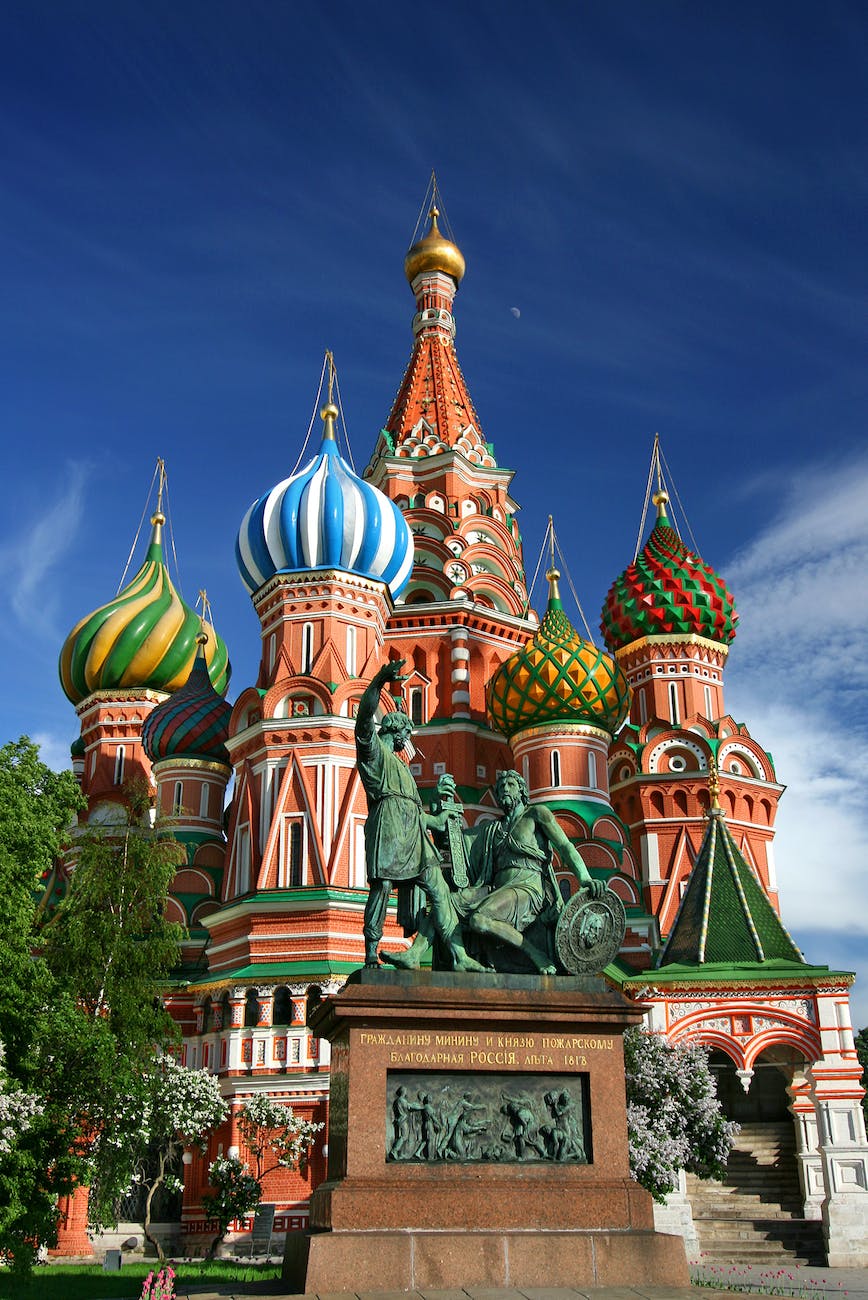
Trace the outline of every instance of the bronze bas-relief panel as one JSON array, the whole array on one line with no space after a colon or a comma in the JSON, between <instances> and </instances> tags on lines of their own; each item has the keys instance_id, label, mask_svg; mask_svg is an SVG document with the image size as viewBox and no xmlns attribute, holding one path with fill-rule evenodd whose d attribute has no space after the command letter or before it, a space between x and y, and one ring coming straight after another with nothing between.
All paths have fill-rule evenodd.
<instances>
[{"instance_id":1,"label":"bronze bas-relief panel","mask_svg":"<svg viewBox=\"0 0 868 1300\"><path fill-rule=\"evenodd\" d=\"M518 1163L589 1164L592 1159L587 1076L580 1074L547 1074L398 1071L387 1072L386 1101L386 1160L401 1163Z\"/></svg>"}]
</instances>

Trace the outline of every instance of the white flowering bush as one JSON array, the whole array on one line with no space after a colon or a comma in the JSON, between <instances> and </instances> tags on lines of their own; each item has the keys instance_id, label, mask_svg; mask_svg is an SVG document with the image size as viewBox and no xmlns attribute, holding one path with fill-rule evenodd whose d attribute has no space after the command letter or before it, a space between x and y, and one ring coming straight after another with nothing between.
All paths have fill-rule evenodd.
<instances>
[{"instance_id":1,"label":"white flowering bush","mask_svg":"<svg viewBox=\"0 0 868 1300\"><path fill-rule=\"evenodd\" d=\"M37 1097L22 1089L10 1088L8 1077L3 1065L4 1057L4 1047L0 1041L0 1158L10 1154L18 1138L29 1129L33 1120L43 1113L44 1106Z\"/></svg>"},{"instance_id":2,"label":"white flowering bush","mask_svg":"<svg viewBox=\"0 0 868 1300\"><path fill-rule=\"evenodd\" d=\"M151 1214L155 1196L162 1186L170 1191L181 1191L180 1164L184 1146L204 1147L208 1134L226 1118L229 1109L221 1095L218 1080L206 1070L188 1070L169 1055L156 1057L148 1070L140 1074L133 1090L124 1096L110 1120L101 1125L96 1140L100 1148L97 1164L100 1170L111 1170L110 1190L127 1189L137 1184L146 1189L143 1222L144 1236L155 1248L161 1261L163 1257L161 1244L150 1232ZM98 1187L99 1195L90 1197L97 1214L106 1212L107 1190Z\"/></svg>"},{"instance_id":3,"label":"white flowering bush","mask_svg":"<svg viewBox=\"0 0 868 1300\"><path fill-rule=\"evenodd\" d=\"M676 1186L679 1168L696 1174L702 1179L722 1179L738 1125L725 1120L716 1093L716 1081L709 1069L707 1052L701 1045L670 1046L662 1036L634 1028L624 1034L630 1164L632 1176L661 1203Z\"/></svg>"},{"instance_id":4,"label":"white flowering bush","mask_svg":"<svg viewBox=\"0 0 868 1300\"><path fill-rule=\"evenodd\" d=\"M271 1169L278 1167L296 1168L305 1164L313 1138L323 1127L322 1123L305 1120L297 1116L290 1105L276 1101L266 1094L259 1094L243 1105L239 1119L239 1128L246 1147L255 1160L256 1176L259 1180ZM266 1168L266 1159L270 1153L274 1158L274 1163Z\"/></svg>"},{"instance_id":5,"label":"white flowering bush","mask_svg":"<svg viewBox=\"0 0 868 1300\"><path fill-rule=\"evenodd\" d=\"M248 1165L235 1155L217 1157L209 1166L209 1180L213 1190L202 1198L206 1214L217 1225L217 1233L211 1244L207 1258L213 1258L233 1221L244 1217L258 1206L262 1193L261 1183L251 1173Z\"/></svg>"}]
</instances>

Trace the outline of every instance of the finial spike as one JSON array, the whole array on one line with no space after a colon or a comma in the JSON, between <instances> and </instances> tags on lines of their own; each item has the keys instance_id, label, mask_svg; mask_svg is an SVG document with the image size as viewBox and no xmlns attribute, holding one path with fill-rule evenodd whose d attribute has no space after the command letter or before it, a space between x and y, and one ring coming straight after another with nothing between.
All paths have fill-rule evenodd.
<instances>
[{"instance_id":1,"label":"finial spike","mask_svg":"<svg viewBox=\"0 0 868 1300\"><path fill-rule=\"evenodd\" d=\"M332 350L326 350L326 362L328 378L327 402L320 411L320 416L324 423L323 441L329 440L336 441L335 425L339 415L339 411L334 399L334 391L336 384L336 369Z\"/></svg>"},{"instance_id":2,"label":"finial spike","mask_svg":"<svg viewBox=\"0 0 868 1300\"><path fill-rule=\"evenodd\" d=\"M330 349L326 349L326 357L328 381L328 403L332 405L335 379L335 367L333 353Z\"/></svg>"},{"instance_id":3,"label":"finial spike","mask_svg":"<svg viewBox=\"0 0 868 1300\"><path fill-rule=\"evenodd\" d=\"M165 468L165 463L162 457L158 457L156 466L157 484L157 498L155 510L151 518L151 523L154 530L152 537L152 542L161 543L161 529L167 520L163 508L163 497L167 482L167 476Z\"/></svg>"},{"instance_id":4,"label":"finial spike","mask_svg":"<svg viewBox=\"0 0 868 1300\"><path fill-rule=\"evenodd\" d=\"M720 790L719 774L716 762L714 758L710 759L708 786L710 798L709 816L716 814L722 815L722 808L719 800Z\"/></svg>"}]
</instances>

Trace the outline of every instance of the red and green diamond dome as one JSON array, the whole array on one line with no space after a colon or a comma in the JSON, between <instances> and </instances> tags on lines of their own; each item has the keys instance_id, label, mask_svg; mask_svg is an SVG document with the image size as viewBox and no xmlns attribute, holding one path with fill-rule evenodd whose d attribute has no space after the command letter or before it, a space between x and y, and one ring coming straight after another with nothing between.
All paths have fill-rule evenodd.
<instances>
[{"instance_id":1,"label":"red and green diamond dome","mask_svg":"<svg viewBox=\"0 0 868 1300\"><path fill-rule=\"evenodd\" d=\"M80 620L68 635L61 652L59 668L63 691L74 705L97 691L150 689L172 693L187 682L197 651L197 638L203 626L199 615L185 603L172 584L163 556L162 539L163 514L158 510L152 517L153 532L145 560L135 577L111 600ZM206 656L210 676L218 692L225 693L231 672L226 644L211 629Z\"/></svg>"},{"instance_id":2,"label":"red and green diamond dome","mask_svg":"<svg viewBox=\"0 0 868 1300\"><path fill-rule=\"evenodd\" d=\"M647 636L698 636L728 646L735 636L738 618L733 597L722 578L684 543L673 528L665 512L668 497L664 491L653 496L658 509L657 521L644 547L635 560L613 583L606 598L601 618L601 629L607 646L613 653Z\"/></svg>"},{"instance_id":3,"label":"red and green diamond dome","mask_svg":"<svg viewBox=\"0 0 868 1300\"><path fill-rule=\"evenodd\" d=\"M583 723L599 727L611 734L616 733L629 709L630 690L622 670L609 655L578 635L564 612L557 585L558 573L552 569L549 573L550 594L546 613L533 638L505 661L490 680L486 689L487 710L493 726L509 739L530 727L558 722Z\"/></svg>"},{"instance_id":4,"label":"red and green diamond dome","mask_svg":"<svg viewBox=\"0 0 868 1300\"><path fill-rule=\"evenodd\" d=\"M184 685L150 713L142 727L142 744L152 762L173 758L182 758L218 762L228 765L230 761L225 742L227 738L232 707L214 689L208 671L205 648L208 638L204 633L199 636L199 648L187 681Z\"/></svg>"}]
</instances>

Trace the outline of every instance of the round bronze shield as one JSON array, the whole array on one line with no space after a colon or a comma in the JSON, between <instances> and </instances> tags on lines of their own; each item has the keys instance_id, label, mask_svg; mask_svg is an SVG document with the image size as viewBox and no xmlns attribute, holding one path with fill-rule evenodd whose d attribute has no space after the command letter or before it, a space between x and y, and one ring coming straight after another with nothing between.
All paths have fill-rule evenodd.
<instances>
[{"instance_id":1,"label":"round bronze shield","mask_svg":"<svg viewBox=\"0 0 868 1300\"><path fill-rule=\"evenodd\" d=\"M608 888L601 898L593 899L582 889L573 895L562 911L558 920L555 939L558 956L565 969L572 974L599 972L614 959L621 947L626 929L626 914L623 902Z\"/></svg>"}]
</instances>

